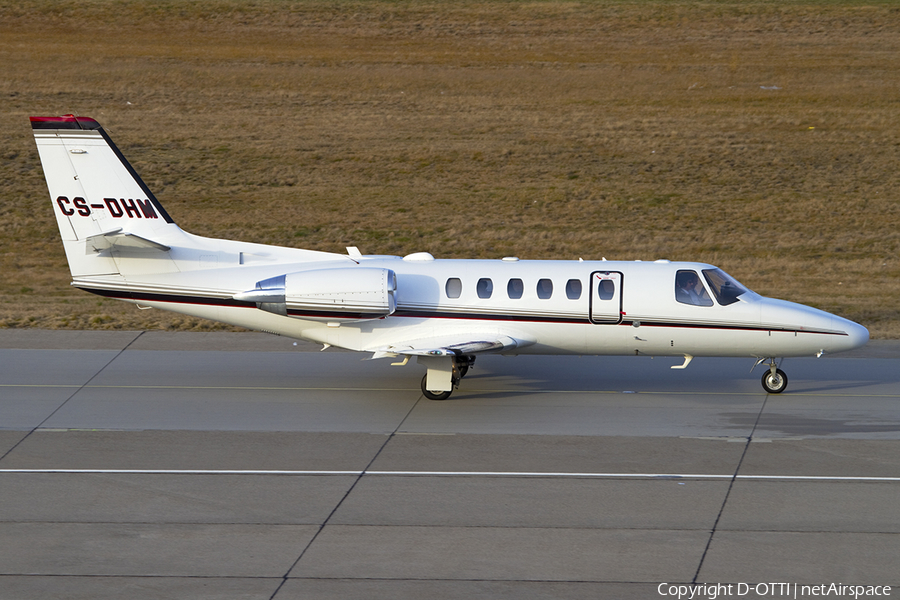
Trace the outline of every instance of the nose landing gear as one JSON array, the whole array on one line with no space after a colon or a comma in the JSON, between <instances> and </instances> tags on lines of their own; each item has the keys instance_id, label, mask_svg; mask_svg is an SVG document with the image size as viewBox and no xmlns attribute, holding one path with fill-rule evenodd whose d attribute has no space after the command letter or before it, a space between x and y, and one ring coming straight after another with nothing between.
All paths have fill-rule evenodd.
<instances>
[{"instance_id":1,"label":"nose landing gear","mask_svg":"<svg viewBox=\"0 0 900 600\"><path fill-rule=\"evenodd\" d=\"M763 387L767 393L775 394L783 392L786 388L788 383L788 378L784 371L778 369L774 358L771 358L769 364L769 370L763 374L761 381ZM766 359L760 359L757 364L761 363Z\"/></svg>"}]
</instances>

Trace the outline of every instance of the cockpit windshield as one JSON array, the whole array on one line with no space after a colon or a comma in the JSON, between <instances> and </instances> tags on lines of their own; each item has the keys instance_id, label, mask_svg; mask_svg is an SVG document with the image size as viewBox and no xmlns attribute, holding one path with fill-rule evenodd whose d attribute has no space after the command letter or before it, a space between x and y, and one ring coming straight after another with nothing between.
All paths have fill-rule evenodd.
<instances>
[{"instance_id":1,"label":"cockpit windshield","mask_svg":"<svg viewBox=\"0 0 900 600\"><path fill-rule=\"evenodd\" d=\"M716 299L721 306L729 305L738 301L738 297L749 291L749 290L719 268L701 270Z\"/></svg>"}]
</instances>

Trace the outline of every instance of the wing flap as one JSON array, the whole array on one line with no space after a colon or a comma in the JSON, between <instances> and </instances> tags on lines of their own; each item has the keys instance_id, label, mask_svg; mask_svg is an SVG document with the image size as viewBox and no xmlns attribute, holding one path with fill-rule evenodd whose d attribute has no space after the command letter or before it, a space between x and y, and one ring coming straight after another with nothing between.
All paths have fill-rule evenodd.
<instances>
[{"instance_id":1,"label":"wing flap","mask_svg":"<svg viewBox=\"0 0 900 600\"><path fill-rule=\"evenodd\" d=\"M530 345L535 342L516 338L503 334L461 333L447 336L419 339L388 345L375 349L372 359L388 357L395 357L399 355L412 356L453 356L506 351Z\"/></svg>"}]
</instances>

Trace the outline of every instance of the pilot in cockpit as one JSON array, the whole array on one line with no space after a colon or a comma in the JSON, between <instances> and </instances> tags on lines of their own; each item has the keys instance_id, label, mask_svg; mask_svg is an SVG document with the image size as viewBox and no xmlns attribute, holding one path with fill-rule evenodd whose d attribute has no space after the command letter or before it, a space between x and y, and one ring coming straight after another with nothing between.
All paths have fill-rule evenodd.
<instances>
[{"instance_id":1,"label":"pilot in cockpit","mask_svg":"<svg viewBox=\"0 0 900 600\"><path fill-rule=\"evenodd\" d=\"M699 306L712 306L713 302L700 282L696 272L687 270L682 270L677 272L675 282L675 292L676 300L681 303Z\"/></svg>"}]
</instances>

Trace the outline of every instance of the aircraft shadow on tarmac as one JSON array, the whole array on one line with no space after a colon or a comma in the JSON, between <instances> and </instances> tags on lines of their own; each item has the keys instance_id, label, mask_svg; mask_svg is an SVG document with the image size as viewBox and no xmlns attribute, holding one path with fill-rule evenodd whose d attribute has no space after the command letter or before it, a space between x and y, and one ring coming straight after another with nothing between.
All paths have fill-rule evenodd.
<instances>
[{"instance_id":1,"label":"aircraft shadow on tarmac","mask_svg":"<svg viewBox=\"0 0 900 600\"><path fill-rule=\"evenodd\" d=\"M781 413L776 414L768 413L758 417L742 413L724 413L720 416L726 417L736 429L745 430L749 427L755 427L756 431L777 432L786 436L824 436L854 434L895 433L900 432L900 422L887 423L883 422L873 423L865 423L860 420L845 416L835 419L817 418Z\"/></svg>"}]
</instances>

